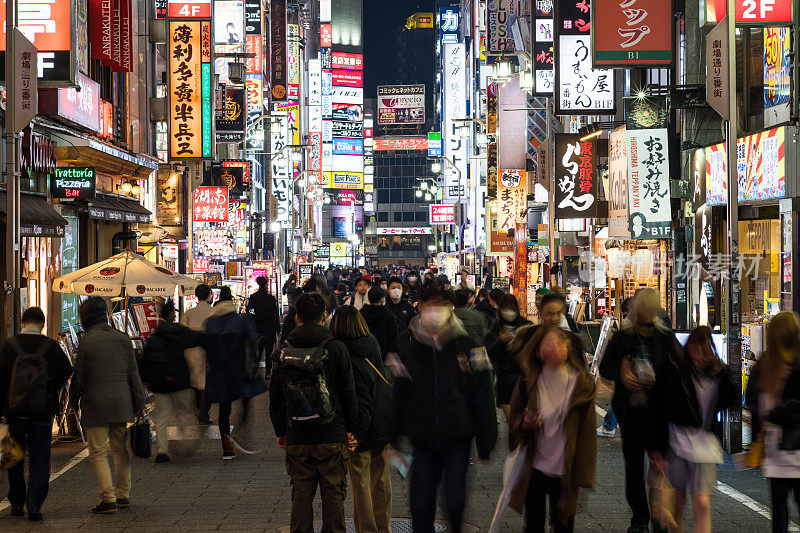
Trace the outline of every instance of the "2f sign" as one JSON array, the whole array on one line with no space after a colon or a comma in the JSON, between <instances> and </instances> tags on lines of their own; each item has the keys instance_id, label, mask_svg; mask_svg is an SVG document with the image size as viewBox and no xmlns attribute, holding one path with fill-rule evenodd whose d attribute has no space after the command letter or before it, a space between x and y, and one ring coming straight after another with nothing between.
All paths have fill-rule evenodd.
<instances>
[{"instance_id":1,"label":"2f sign","mask_svg":"<svg viewBox=\"0 0 800 533\"><path fill-rule=\"evenodd\" d=\"M792 0L738 0L736 7L736 19L737 23L790 23L792 20Z\"/></svg>"}]
</instances>

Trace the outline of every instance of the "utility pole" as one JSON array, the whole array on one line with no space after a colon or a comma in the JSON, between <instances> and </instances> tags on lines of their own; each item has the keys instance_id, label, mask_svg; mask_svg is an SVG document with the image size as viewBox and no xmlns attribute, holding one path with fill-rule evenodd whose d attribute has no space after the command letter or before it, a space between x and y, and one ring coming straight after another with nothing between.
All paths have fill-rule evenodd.
<instances>
[{"instance_id":1,"label":"utility pole","mask_svg":"<svg viewBox=\"0 0 800 533\"><path fill-rule=\"evenodd\" d=\"M553 285L552 277L555 255L555 239L554 235L555 229L554 204L555 172L555 163L552 154L555 147L555 140L552 129L552 122L551 99L548 97L546 107L546 129L550 142L546 148L551 151L551 157L547 159L551 161L551 169L547 170L549 185L548 217L549 245L550 249L549 258L548 279L545 280L549 287Z\"/></svg>"},{"instance_id":2,"label":"utility pole","mask_svg":"<svg viewBox=\"0 0 800 533\"><path fill-rule=\"evenodd\" d=\"M19 315L21 270L20 259L21 250L20 241L20 179L18 166L17 145L18 136L14 130L16 106L14 47L14 30L17 26L17 0L6 0L5 71L6 108L3 135L5 146L5 152L6 208L6 278L5 282L6 308L6 337L11 337L16 333Z\"/></svg>"}]
</instances>

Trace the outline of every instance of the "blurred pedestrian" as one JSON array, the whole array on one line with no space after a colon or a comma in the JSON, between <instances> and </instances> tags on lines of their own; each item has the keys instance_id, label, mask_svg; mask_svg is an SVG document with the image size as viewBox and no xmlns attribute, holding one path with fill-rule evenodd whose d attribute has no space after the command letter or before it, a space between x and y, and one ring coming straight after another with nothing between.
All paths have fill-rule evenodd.
<instances>
[{"instance_id":1,"label":"blurred pedestrian","mask_svg":"<svg viewBox=\"0 0 800 533\"><path fill-rule=\"evenodd\" d=\"M540 326L520 354L520 363L524 371L524 378L517 383L511 403L510 429L519 443L528 445L526 463L530 470L515 487L510 505L521 513L524 503L526 532L544 533L546 521L546 500L549 499L550 521L556 533L573 531L579 488L593 488L596 464L596 439L594 424L595 383L581 354L571 345L573 338L556 326Z\"/></svg>"},{"instance_id":2,"label":"blurred pedestrian","mask_svg":"<svg viewBox=\"0 0 800 533\"><path fill-rule=\"evenodd\" d=\"M384 365L379 343L369 332L368 326L359 312L353 306L343 306L335 312L331 325L331 331L334 337L345 344L350 356L358 405L358 415L352 432L359 444L355 450L349 452L349 473L354 502L354 524L357 533L368 532L391 533L391 487L389 457L389 445L395 434L395 412L391 390L391 374Z\"/></svg>"},{"instance_id":3,"label":"blurred pedestrian","mask_svg":"<svg viewBox=\"0 0 800 533\"><path fill-rule=\"evenodd\" d=\"M495 373L497 402L503 411L507 421L510 414L510 402L512 393L521 374L518 362L508 349L519 328L532 324L528 320L520 316L517 297L505 292L499 299L498 318L491 327L486 337L485 345Z\"/></svg>"},{"instance_id":4,"label":"blurred pedestrian","mask_svg":"<svg viewBox=\"0 0 800 533\"><path fill-rule=\"evenodd\" d=\"M207 425L213 423L209 415L210 403L207 398L205 387L206 383L207 363L205 349L200 346L186 350L185 355L188 364L190 375L190 380L195 396L195 405L197 409L199 422ZM182 324L196 331L205 332L205 321L211 316L213 309L211 304L212 298L212 290L207 284L199 284L195 290L195 295L198 301L196 306L183 313L181 320Z\"/></svg>"},{"instance_id":5,"label":"blurred pedestrian","mask_svg":"<svg viewBox=\"0 0 800 533\"><path fill-rule=\"evenodd\" d=\"M253 315L259 336L258 344L260 352L268 356L272 353L276 340L277 334L280 329L280 324L277 299L268 291L268 279L262 276L256 278L259 289L249 297L246 309L247 312Z\"/></svg>"},{"instance_id":6,"label":"blurred pedestrian","mask_svg":"<svg viewBox=\"0 0 800 533\"><path fill-rule=\"evenodd\" d=\"M88 444L90 461L101 502L91 510L96 514L112 513L130 505L131 478L129 456L126 443L127 425L143 413L145 402L144 390L139 374L130 336L109 326L106 303L102 297L92 295L80 305L79 314L84 333L79 342L75 372L70 385L70 406L76 410L80 407L82 423ZM112 480L109 462L109 448L113 456L116 486Z\"/></svg>"},{"instance_id":7,"label":"blurred pedestrian","mask_svg":"<svg viewBox=\"0 0 800 533\"><path fill-rule=\"evenodd\" d=\"M791 493L800 508L800 433L798 423L800 419L800 340L800 319L796 313L784 311L773 316L766 328L766 349L751 372L746 391L746 402L751 411L752 421L753 449L759 446L764 450L760 469L769 482L772 514L772 532L785 533L789 530L789 515L788 498Z\"/></svg>"},{"instance_id":8,"label":"blurred pedestrian","mask_svg":"<svg viewBox=\"0 0 800 533\"><path fill-rule=\"evenodd\" d=\"M474 290L461 288L455 291L455 307L454 311L456 316L462 323L467 333L473 341L476 346L483 346L489 327L488 319L485 314L473 308L475 294Z\"/></svg>"},{"instance_id":9,"label":"blurred pedestrian","mask_svg":"<svg viewBox=\"0 0 800 533\"><path fill-rule=\"evenodd\" d=\"M362 307L360 311L368 327L370 332L377 340L381 349L382 359L383 360L389 352L393 350L399 333L398 325L394 315L385 305L387 293L378 287L372 287L368 293L369 304Z\"/></svg>"},{"instance_id":10,"label":"blurred pedestrian","mask_svg":"<svg viewBox=\"0 0 800 533\"><path fill-rule=\"evenodd\" d=\"M48 493L51 458L51 442L54 417L58 410L60 393L72 374L73 367L59 344L42 333L46 320L43 311L38 307L31 307L22 312L20 333L7 340L0 351L0 415L6 419L11 437L27 452L29 459L29 471L26 488L25 461L21 461L8 470L9 491L8 496L12 516L23 516L26 506L29 521L38 522L44 520L41 510Z\"/></svg>"},{"instance_id":11,"label":"blurred pedestrian","mask_svg":"<svg viewBox=\"0 0 800 533\"><path fill-rule=\"evenodd\" d=\"M295 304L297 299L301 293L300 287L297 286L297 276L294 274L290 274L287 280L284 284L282 290L282 294L286 295L288 300L287 304L289 308L293 308Z\"/></svg>"},{"instance_id":12,"label":"blurred pedestrian","mask_svg":"<svg viewBox=\"0 0 800 533\"><path fill-rule=\"evenodd\" d=\"M488 323L490 327L494 322L496 318L496 308L493 306L489 296L490 291L485 288L481 288L476 295L476 302L475 309L485 314ZM501 295L502 291L500 291Z\"/></svg>"},{"instance_id":13,"label":"blurred pedestrian","mask_svg":"<svg viewBox=\"0 0 800 533\"><path fill-rule=\"evenodd\" d=\"M392 313L397 321L399 331L403 331L407 329L411 320L416 312L414 307L404 295L404 286L400 278L393 277L388 279L389 297L386 302L386 306Z\"/></svg>"}]
</instances>

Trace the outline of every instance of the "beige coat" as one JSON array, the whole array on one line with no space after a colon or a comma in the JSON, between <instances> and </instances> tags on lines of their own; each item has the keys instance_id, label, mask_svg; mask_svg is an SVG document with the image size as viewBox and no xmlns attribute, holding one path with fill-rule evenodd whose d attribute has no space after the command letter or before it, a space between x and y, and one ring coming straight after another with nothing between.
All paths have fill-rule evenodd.
<instances>
[{"instance_id":1,"label":"beige coat","mask_svg":"<svg viewBox=\"0 0 800 533\"><path fill-rule=\"evenodd\" d=\"M189 369L191 386L198 390L204 390L206 379L206 354L203 348L198 347L185 350L185 356ZM181 324L198 331L205 331L205 323L208 317L212 316L213 308L208 302L200 302L198 305L184 313L181 319Z\"/></svg>"}]
</instances>

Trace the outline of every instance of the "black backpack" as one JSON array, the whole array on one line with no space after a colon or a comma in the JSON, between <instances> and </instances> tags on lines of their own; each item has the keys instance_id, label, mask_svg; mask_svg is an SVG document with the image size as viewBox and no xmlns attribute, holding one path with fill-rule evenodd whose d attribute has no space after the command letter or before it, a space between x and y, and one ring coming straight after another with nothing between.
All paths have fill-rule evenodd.
<instances>
[{"instance_id":1,"label":"black backpack","mask_svg":"<svg viewBox=\"0 0 800 533\"><path fill-rule=\"evenodd\" d=\"M276 363L279 370L280 383L283 389L286 400L287 423L291 428L298 429L320 426L332 421L335 413L330 388L325 377L325 362L327 358L326 342L319 347L297 348L285 343L276 356Z\"/></svg>"},{"instance_id":2,"label":"black backpack","mask_svg":"<svg viewBox=\"0 0 800 533\"><path fill-rule=\"evenodd\" d=\"M8 400L10 413L19 416L36 416L48 413L48 394L49 382L48 367L45 355L50 347L51 341L45 339L41 346L36 352L28 353L17 338L9 338L9 345L17 354L11 371Z\"/></svg>"}]
</instances>

